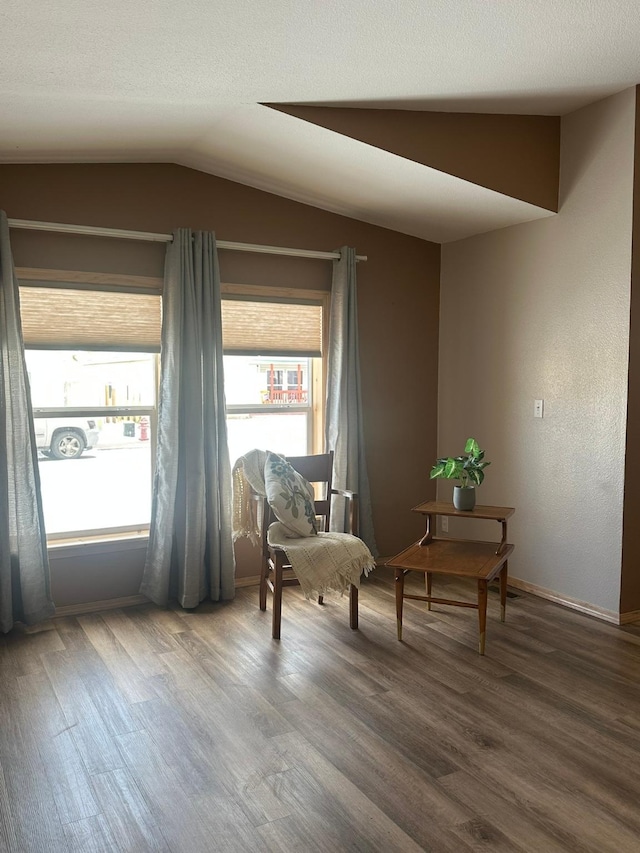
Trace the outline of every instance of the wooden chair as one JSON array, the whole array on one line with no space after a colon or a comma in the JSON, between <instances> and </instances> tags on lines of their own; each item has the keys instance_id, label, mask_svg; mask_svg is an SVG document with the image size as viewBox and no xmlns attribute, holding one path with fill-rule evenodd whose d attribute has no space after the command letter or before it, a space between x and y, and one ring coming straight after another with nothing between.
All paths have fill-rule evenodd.
<instances>
[{"instance_id":1,"label":"wooden chair","mask_svg":"<svg viewBox=\"0 0 640 853\"><path fill-rule=\"evenodd\" d=\"M332 488L333 451L325 454L297 457L287 457L287 461L309 482L315 487L317 497L315 501L316 514L318 518L318 530L328 532L329 528L332 494L344 497L347 502L345 517L346 532L357 536L358 526L358 514L357 495L351 491ZM262 558L259 599L260 609L265 612L267 605L267 589L273 592L272 637L280 640L281 628L282 590L284 586L299 585L298 581L283 549L269 545L267 538L268 527L276 519L266 499L256 496L262 503L261 519L262 535ZM350 584L349 603L350 627L355 630L358 626L358 588ZM318 596L318 603L323 604L323 596Z\"/></svg>"}]
</instances>

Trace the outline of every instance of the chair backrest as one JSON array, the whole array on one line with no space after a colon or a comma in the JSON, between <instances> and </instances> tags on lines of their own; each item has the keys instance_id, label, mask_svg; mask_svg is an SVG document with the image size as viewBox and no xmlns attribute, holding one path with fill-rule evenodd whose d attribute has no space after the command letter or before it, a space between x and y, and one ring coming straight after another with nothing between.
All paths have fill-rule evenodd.
<instances>
[{"instance_id":1,"label":"chair backrest","mask_svg":"<svg viewBox=\"0 0 640 853\"><path fill-rule=\"evenodd\" d=\"M286 457L293 468L315 487L316 495L315 503L316 515L322 519L322 523L319 529L329 532L329 526L331 506L331 498L333 463L333 452L328 453L296 457Z\"/></svg>"}]
</instances>

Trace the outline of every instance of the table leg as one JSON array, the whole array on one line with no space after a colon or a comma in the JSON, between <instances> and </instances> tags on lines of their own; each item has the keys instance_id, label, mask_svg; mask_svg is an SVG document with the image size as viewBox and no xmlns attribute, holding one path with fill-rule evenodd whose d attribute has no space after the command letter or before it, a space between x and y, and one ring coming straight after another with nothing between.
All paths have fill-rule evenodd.
<instances>
[{"instance_id":1,"label":"table leg","mask_svg":"<svg viewBox=\"0 0 640 853\"><path fill-rule=\"evenodd\" d=\"M432 541L435 525L435 516L428 514L426 518L426 531L424 536L420 541L420 545L425 545Z\"/></svg>"},{"instance_id":2,"label":"table leg","mask_svg":"<svg viewBox=\"0 0 640 853\"><path fill-rule=\"evenodd\" d=\"M427 597L431 598L432 590L432 572L425 572L425 581L426 591ZM427 603L427 610L431 612L431 603L429 600Z\"/></svg>"},{"instance_id":3,"label":"table leg","mask_svg":"<svg viewBox=\"0 0 640 853\"><path fill-rule=\"evenodd\" d=\"M486 580L479 579L478 582L478 604L479 626L479 654L484 656L485 648L486 626L486 616L488 592L488 584Z\"/></svg>"},{"instance_id":4,"label":"table leg","mask_svg":"<svg viewBox=\"0 0 640 853\"><path fill-rule=\"evenodd\" d=\"M402 627L403 605L404 583L404 571L397 567L395 570L396 603L397 625L397 638L400 642L402 639Z\"/></svg>"},{"instance_id":5,"label":"table leg","mask_svg":"<svg viewBox=\"0 0 640 853\"><path fill-rule=\"evenodd\" d=\"M506 611L507 589L508 564L506 561L500 572L500 592L501 614L501 621L506 622Z\"/></svg>"}]
</instances>

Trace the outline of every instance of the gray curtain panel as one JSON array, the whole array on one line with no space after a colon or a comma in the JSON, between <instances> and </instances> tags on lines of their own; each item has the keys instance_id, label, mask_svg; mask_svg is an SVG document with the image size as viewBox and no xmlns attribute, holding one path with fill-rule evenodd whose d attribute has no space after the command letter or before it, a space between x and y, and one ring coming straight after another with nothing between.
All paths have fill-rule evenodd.
<instances>
[{"instance_id":1,"label":"gray curtain panel","mask_svg":"<svg viewBox=\"0 0 640 853\"><path fill-rule=\"evenodd\" d=\"M232 599L234 595L234 563L232 543L232 486L227 440L223 368L220 281L215 236L211 233L179 229L167 249L164 280L161 367L156 466L150 535L142 583L140 591L157 604L162 605L175 598L184 608L193 608L208 596L215 601Z\"/></svg>"},{"instance_id":2,"label":"gray curtain panel","mask_svg":"<svg viewBox=\"0 0 640 853\"><path fill-rule=\"evenodd\" d=\"M7 633L17 621L31 625L51 616L55 609L50 593L49 565L42 509L38 464L27 371L25 361L20 316L18 285L13 264L7 216L0 210L0 630Z\"/></svg>"},{"instance_id":3,"label":"gray curtain panel","mask_svg":"<svg viewBox=\"0 0 640 853\"><path fill-rule=\"evenodd\" d=\"M343 247L340 251L341 257L333 262L333 272L329 330L326 427L325 442L327 451L334 450L333 486L337 488L350 489L358 493L360 517L359 534L374 556L378 556L373 527L369 483L364 448L358 340L356 270L356 254L354 249ZM343 530L344 499L335 497L331 517L331 530Z\"/></svg>"}]
</instances>

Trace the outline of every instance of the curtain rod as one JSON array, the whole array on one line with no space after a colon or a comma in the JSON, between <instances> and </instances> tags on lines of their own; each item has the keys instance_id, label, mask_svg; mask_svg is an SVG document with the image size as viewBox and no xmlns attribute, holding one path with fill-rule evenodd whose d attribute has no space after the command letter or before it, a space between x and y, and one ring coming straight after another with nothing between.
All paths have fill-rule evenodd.
<instances>
[{"instance_id":1,"label":"curtain rod","mask_svg":"<svg viewBox=\"0 0 640 853\"><path fill-rule=\"evenodd\" d=\"M15 219L8 219L8 223L11 228L116 238L142 241L171 243L174 237L170 234L166 234L89 226ZM333 260L340 258L340 254L336 252L327 252L234 242L219 240L216 246L221 249L308 258ZM367 256L358 255L355 260L362 261L367 261Z\"/></svg>"}]
</instances>

